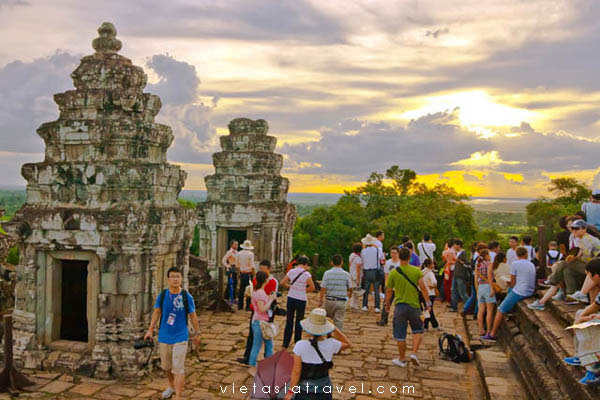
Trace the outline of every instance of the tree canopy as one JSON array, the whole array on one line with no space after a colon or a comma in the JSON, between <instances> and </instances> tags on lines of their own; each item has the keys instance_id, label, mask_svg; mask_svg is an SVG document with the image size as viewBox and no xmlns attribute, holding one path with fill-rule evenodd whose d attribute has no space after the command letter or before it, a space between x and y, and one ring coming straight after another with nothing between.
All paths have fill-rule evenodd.
<instances>
[{"instance_id":1,"label":"tree canopy","mask_svg":"<svg viewBox=\"0 0 600 400\"><path fill-rule=\"evenodd\" d=\"M316 208L312 214L299 219L294 229L294 252L310 255L317 253L321 256L321 265L327 265L333 255L339 253L346 259L351 251L352 244L358 241L368 233L374 234L378 229L385 232L384 248L386 252L392 245L400 245L402 236L408 235L416 244L426 232L430 234L440 250L447 239L457 237L467 241L474 240L478 233L474 220L472 207L465 202L469 197L458 193L452 188L444 184L438 184L432 187L416 182L417 174L409 169L401 169L397 166L393 166L384 173L372 172L365 184L344 194L334 206Z\"/></svg>"}]
</instances>

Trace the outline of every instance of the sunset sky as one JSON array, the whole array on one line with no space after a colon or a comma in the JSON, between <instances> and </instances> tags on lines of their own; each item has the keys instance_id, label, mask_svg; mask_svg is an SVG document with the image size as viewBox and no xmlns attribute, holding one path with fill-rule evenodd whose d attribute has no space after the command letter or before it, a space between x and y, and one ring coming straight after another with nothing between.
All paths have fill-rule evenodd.
<instances>
[{"instance_id":1,"label":"sunset sky","mask_svg":"<svg viewBox=\"0 0 600 400\"><path fill-rule=\"evenodd\" d=\"M292 192L340 192L364 182L371 171L383 171L394 164L415 170L427 185L442 181L470 195L497 197L537 197L545 194L550 177L571 175L600 188L600 2L595 0L395 1L304 0L238 1L72 1L0 0L0 185L25 185L19 170L23 163L43 160L43 141L34 131L41 123L56 119L59 113L51 95L73 88L70 76L82 56L92 53L91 43L102 21L114 22L123 47L120 53L145 69L150 79L145 90L162 96L163 108L156 121L172 126L176 138L168 153L169 161L179 164L189 173L185 189L204 189L203 177L213 171L211 154L219 150L218 136L227 133L227 122L236 117L266 118L272 135L279 137L277 151L285 156L284 175L290 178Z\"/></svg>"}]
</instances>

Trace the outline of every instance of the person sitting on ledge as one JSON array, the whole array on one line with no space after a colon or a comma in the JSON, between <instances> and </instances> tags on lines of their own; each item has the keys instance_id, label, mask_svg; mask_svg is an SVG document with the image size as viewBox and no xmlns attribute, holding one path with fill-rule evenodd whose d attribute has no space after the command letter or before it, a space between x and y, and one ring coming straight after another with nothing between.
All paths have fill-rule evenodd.
<instances>
[{"instance_id":1,"label":"person sitting on ledge","mask_svg":"<svg viewBox=\"0 0 600 400\"><path fill-rule=\"evenodd\" d=\"M571 357L567 357L563 360L568 365L585 367L587 373L579 382L585 385L591 385L600 383L600 324L582 329L574 329L574 347L577 355ZM593 303L576 313L575 325L592 320L600 320L600 295L598 295ZM595 258L586 265L586 273L590 280L594 282L596 286L600 286L600 259Z\"/></svg>"},{"instance_id":2,"label":"person sitting on ledge","mask_svg":"<svg viewBox=\"0 0 600 400\"><path fill-rule=\"evenodd\" d=\"M536 273L535 266L528 259L528 249L519 246L516 250L517 260L511 264L510 268L511 288L503 301L498 308L493 326L492 331L480 339L487 341L496 341L497 334L505 315L509 313L515 306L519 302L533 295L535 290L536 278Z\"/></svg>"}]
</instances>

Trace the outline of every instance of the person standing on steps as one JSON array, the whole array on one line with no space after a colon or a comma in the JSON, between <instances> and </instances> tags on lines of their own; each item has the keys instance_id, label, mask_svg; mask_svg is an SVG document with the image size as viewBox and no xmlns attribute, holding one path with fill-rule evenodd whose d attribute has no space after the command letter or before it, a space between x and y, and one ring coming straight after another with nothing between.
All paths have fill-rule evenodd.
<instances>
[{"instance_id":1,"label":"person standing on steps","mask_svg":"<svg viewBox=\"0 0 600 400\"><path fill-rule=\"evenodd\" d=\"M352 247L352 252L349 257L349 270L353 289L352 294L350 301L350 308L355 309L359 309L359 293L362 292L361 286L362 286L363 269L363 265L361 255L362 248L363 248L361 243L354 243Z\"/></svg>"},{"instance_id":2,"label":"person standing on steps","mask_svg":"<svg viewBox=\"0 0 600 400\"><path fill-rule=\"evenodd\" d=\"M245 290L255 276L254 254L252 251L254 248L250 240L245 240L241 246L242 251L237 252L236 257L236 263L237 267L240 272L240 286L238 294L238 309L243 310L250 311L250 305L251 299L246 297L245 308L244 307Z\"/></svg>"},{"instance_id":3,"label":"person standing on steps","mask_svg":"<svg viewBox=\"0 0 600 400\"><path fill-rule=\"evenodd\" d=\"M181 287L183 276L181 270L172 266L167 273L167 279L169 287L161 292L156 301L149 328L143 340L153 340L154 328L160 317L160 324L158 338L160 356L162 368L165 372L170 386L162 394L162 398L167 399L175 395L175 400L181 400L183 395L185 376L185 360L187 352L189 336L188 331L188 317L191 321L194 329L193 344L196 349L200 343L200 330L193 297Z\"/></svg>"},{"instance_id":4,"label":"person standing on steps","mask_svg":"<svg viewBox=\"0 0 600 400\"><path fill-rule=\"evenodd\" d=\"M222 260L222 264L226 269L227 283L226 296L230 303L234 303L236 295L236 291L238 279L238 271L236 268L236 257L238 246L237 240L232 240L230 243L230 249L227 251Z\"/></svg>"},{"instance_id":5,"label":"person standing on steps","mask_svg":"<svg viewBox=\"0 0 600 400\"><path fill-rule=\"evenodd\" d=\"M265 259L260 262L259 267L259 272L262 271L267 275L267 280L263 288L267 296L271 296L272 293L277 293L278 289L278 281L270 274L271 266L271 262ZM253 303L250 306L251 310L249 331L244 356L237 359L237 361L243 364L249 364L250 355L251 353L254 340L253 334L252 323L254 320L254 314L255 312ZM268 310L269 320L268 322L273 322L274 320L277 301L272 301L270 310ZM253 290L257 290L257 278L255 277L252 282L253 286Z\"/></svg>"},{"instance_id":6,"label":"person standing on steps","mask_svg":"<svg viewBox=\"0 0 600 400\"><path fill-rule=\"evenodd\" d=\"M380 286L383 275L383 271L380 264L381 256L379 249L377 246L377 239L368 233L361 241L366 247L361 252L361 256L363 264L364 278L363 288L365 291L363 297L362 311L368 311L368 299L370 291L370 286L373 285L374 291L375 313L380 313L380 301L381 301L379 293Z\"/></svg>"},{"instance_id":7,"label":"person standing on steps","mask_svg":"<svg viewBox=\"0 0 600 400\"><path fill-rule=\"evenodd\" d=\"M343 269L343 260L342 256L337 254L332 257L331 268L324 273L321 285L321 290L319 294L319 307L324 307L328 317L332 319L336 327L343 331L343 326L348 298L348 294L352 292L352 286L350 274Z\"/></svg>"},{"instance_id":8,"label":"person standing on steps","mask_svg":"<svg viewBox=\"0 0 600 400\"><path fill-rule=\"evenodd\" d=\"M385 309L389 312L393 295L394 306L393 337L397 341L399 358L391 360L395 366L407 367L406 352L406 344L407 328L410 323L413 339L412 352L409 359L416 366L420 365L417 353L422 339L423 329L423 323L421 319L421 309L419 291L424 298L426 309L431 312L432 303L429 298L428 291L425 285L422 271L418 268L409 265L410 255L410 249L402 248L399 253L400 259L400 266L390 272L386 288Z\"/></svg>"},{"instance_id":9,"label":"person standing on steps","mask_svg":"<svg viewBox=\"0 0 600 400\"><path fill-rule=\"evenodd\" d=\"M417 248L421 265L423 265L426 259L435 260L434 254L436 250L436 246L433 242L430 234L426 233L423 236L422 242L418 243Z\"/></svg>"},{"instance_id":10,"label":"person standing on steps","mask_svg":"<svg viewBox=\"0 0 600 400\"><path fill-rule=\"evenodd\" d=\"M316 290L309 270L309 258L302 256L298 258L296 267L288 272L285 277L281 280L280 285L283 287L289 287L287 299L287 308L286 323L284 331L283 348L287 349L291 341L292 333L294 333L294 341L297 342L301 339L302 333L302 329L300 322L304 317L307 300L307 293Z\"/></svg>"}]
</instances>

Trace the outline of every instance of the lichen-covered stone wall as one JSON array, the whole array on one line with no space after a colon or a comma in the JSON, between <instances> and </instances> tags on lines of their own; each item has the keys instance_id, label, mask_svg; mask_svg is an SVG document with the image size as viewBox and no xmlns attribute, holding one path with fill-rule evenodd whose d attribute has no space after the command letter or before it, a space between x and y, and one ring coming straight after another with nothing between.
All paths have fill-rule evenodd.
<instances>
[{"instance_id":1,"label":"lichen-covered stone wall","mask_svg":"<svg viewBox=\"0 0 600 400\"><path fill-rule=\"evenodd\" d=\"M117 53L122 48L113 25L105 22L98 30L100 36L93 41L94 54L84 57L72 76L75 88L53 96L61 112L58 120L41 125L37 132L46 144L45 161L23 165L22 174L27 181L27 202L11 221L10 231L18 237L20 252L14 319L17 361L31 368L59 366L71 369L83 368L91 375L106 378L112 376L135 376L144 353L133 351L132 341L141 337L148 325L153 299L166 284L165 271L172 266L184 267L184 285L187 285L189 251L196 214L179 206L177 199L187 175L177 166L166 163L166 152L173 139L171 128L153 122L162 105L158 96L142 92L148 78L142 69ZM63 260L87 261L87 318L89 334L83 354L69 355L69 348L60 344L61 270Z\"/></svg>"}]
</instances>

